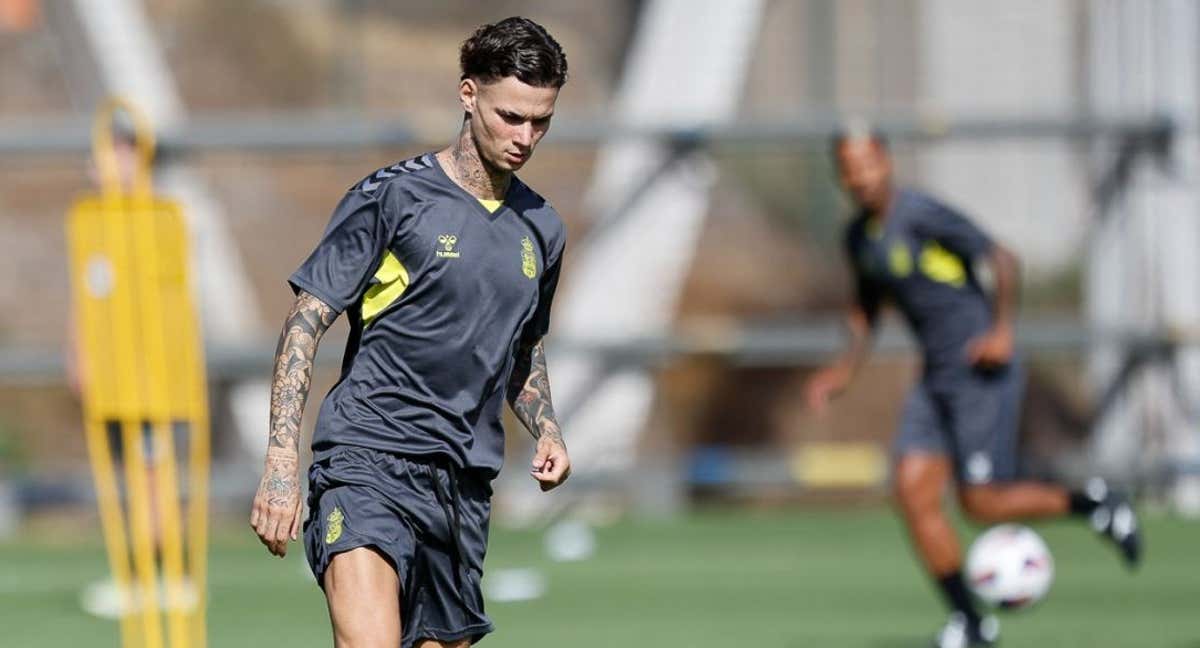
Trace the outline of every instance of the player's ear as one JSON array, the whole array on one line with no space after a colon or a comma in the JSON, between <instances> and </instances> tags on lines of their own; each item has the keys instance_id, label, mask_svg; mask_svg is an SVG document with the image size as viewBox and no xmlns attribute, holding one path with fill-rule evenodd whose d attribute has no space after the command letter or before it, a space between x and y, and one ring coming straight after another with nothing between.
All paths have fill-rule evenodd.
<instances>
[{"instance_id":1,"label":"player's ear","mask_svg":"<svg viewBox=\"0 0 1200 648\"><path fill-rule=\"evenodd\" d=\"M469 114L474 114L476 109L476 104L478 97L478 86L473 78L467 77L460 80L459 93L459 97L464 111Z\"/></svg>"}]
</instances>

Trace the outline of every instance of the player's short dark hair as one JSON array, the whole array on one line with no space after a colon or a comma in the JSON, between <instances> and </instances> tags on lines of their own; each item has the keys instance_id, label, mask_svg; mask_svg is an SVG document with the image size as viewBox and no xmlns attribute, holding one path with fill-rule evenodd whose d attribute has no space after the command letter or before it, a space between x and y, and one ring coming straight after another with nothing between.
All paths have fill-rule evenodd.
<instances>
[{"instance_id":1,"label":"player's short dark hair","mask_svg":"<svg viewBox=\"0 0 1200 648\"><path fill-rule=\"evenodd\" d=\"M885 153L889 151L889 143L885 134L880 130L872 128L865 133L858 129L840 128L831 136L829 151L832 157L836 158L841 147L844 143L851 140L866 139L876 145Z\"/></svg>"},{"instance_id":2,"label":"player's short dark hair","mask_svg":"<svg viewBox=\"0 0 1200 648\"><path fill-rule=\"evenodd\" d=\"M567 79L567 60L559 43L538 23L523 17L511 17L495 23L481 26L463 43L460 52L462 79L471 78L484 83L490 83L511 76L526 84L538 87L562 88Z\"/></svg>"}]
</instances>

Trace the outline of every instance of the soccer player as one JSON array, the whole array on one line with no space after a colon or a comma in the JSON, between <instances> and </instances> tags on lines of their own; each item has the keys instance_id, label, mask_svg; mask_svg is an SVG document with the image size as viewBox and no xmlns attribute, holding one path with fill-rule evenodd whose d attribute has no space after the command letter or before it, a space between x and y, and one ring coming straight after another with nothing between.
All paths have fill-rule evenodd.
<instances>
[{"instance_id":1,"label":"soccer player","mask_svg":"<svg viewBox=\"0 0 1200 648\"><path fill-rule=\"evenodd\" d=\"M457 139L446 149L412 158L374 172L345 193L316 249L289 279L297 297L279 340L273 386L269 445L264 473L252 508L251 525L271 553L282 557L300 529L299 428L319 339L340 313L347 313L351 327L341 378L322 403L315 427L304 542L309 563L326 596L336 647L465 647L491 631L480 587L490 511L491 482L501 468L504 438L500 417L504 399L537 440L530 475L547 491L567 479L571 466L552 405L542 341L562 263L565 227L552 206L515 176L548 130L559 91L567 79L567 62L561 47L542 26L521 17L481 26L461 47L459 95L464 117Z\"/></svg>"},{"instance_id":2,"label":"soccer player","mask_svg":"<svg viewBox=\"0 0 1200 648\"><path fill-rule=\"evenodd\" d=\"M934 641L941 648L993 645L999 632L994 618L979 615L962 577L960 544L942 506L944 490L955 479L959 503L971 519L982 523L1077 514L1088 518L1095 530L1115 544L1129 566L1138 563L1140 547L1136 516L1126 499L1108 490L1102 480L1091 480L1086 492L1073 492L1054 484L1021 480L1017 470L1017 437L1024 378L1021 359L1014 353L1013 332L1019 265L1013 253L994 241L962 215L924 193L893 187L891 161L886 142L879 134L865 133L837 135L832 145L841 184L860 210L845 234L846 250L856 278L857 294L848 314L849 346L837 360L814 375L805 386L808 405L819 413L848 386L868 355L870 338L883 302L891 300L907 320L923 352L923 372L906 403L895 442L894 488L896 500L918 556L941 590L951 610L950 620ZM989 266L996 283L990 299L973 271L977 261Z\"/></svg>"}]
</instances>

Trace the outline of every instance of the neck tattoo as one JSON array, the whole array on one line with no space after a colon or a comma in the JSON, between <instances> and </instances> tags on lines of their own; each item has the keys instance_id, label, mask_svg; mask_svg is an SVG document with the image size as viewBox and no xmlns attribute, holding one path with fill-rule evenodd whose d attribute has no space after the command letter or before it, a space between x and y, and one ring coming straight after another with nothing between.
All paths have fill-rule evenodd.
<instances>
[{"instance_id":1,"label":"neck tattoo","mask_svg":"<svg viewBox=\"0 0 1200 648\"><path fill-rule=\"evenodd\" d=\"M511 172L496 170L485 162L479 154L478 148L471 134L468 122L464 123L458 139L449 147L437 153L438 159L453 181L478 199L489 200L503 200L506 195L512 179Z\"/></svg>"}]
</instances>

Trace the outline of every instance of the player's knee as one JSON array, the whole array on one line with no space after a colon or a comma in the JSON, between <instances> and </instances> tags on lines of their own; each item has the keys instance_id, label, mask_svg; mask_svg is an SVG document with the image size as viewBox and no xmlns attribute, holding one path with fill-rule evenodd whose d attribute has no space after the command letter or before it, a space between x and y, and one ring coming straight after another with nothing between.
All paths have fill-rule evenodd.
<instances>
[{"instance_id":1,"label":"player's knee","mask_svg":"<svg viewBox=\"0 0 1200 648\"><path fill-rule=\"evenodd\" d=\"M901 480L899 475L897 475L892 486L892 498L893 506L902 511L907 512L915 508L912 504L916 501L915 492L911 485Z\"/></svg>"},{"instance_id":2,"label":"player's knee","mask_svg":"<svg viewBox=\"0 0 1200 648\"><path fill-rule=\"evenodd\" d=\"M937 511L940 507L941 489L939 482L931 477L927 470L917 466L909 465L902 461L896 470L893 486L893 497L897 506L907 513L912 514Z\"/></svg>"},{"instance_id":3,"label":"player's knee","mask_svg":"<svg viewBox=\"0 0 1200 648\"><path fill-rule=\"evenodd\" d=\"M1002 521L998 513L997 500L997 494L992 486L969 486L961 489L959 493L959 501L961 509L970 520L978 524L987 524Z\"/></svg>"}]
</instances>

